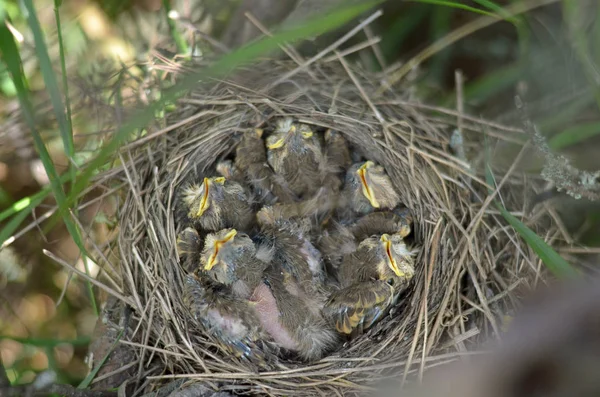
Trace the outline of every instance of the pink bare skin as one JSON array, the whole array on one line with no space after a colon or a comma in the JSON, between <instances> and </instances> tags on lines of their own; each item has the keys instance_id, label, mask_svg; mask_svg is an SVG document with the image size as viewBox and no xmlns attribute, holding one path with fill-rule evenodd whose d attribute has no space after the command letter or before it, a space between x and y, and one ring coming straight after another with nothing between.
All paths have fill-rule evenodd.
<instances>
[{"instance_id":1,"label":"pink bare skin","mask_svg":"<svg viewBox=\"0 0 600 397\"><path fill-rule=\"evenodd\" d=\"M254 291L250 299L255 304L254 308L263 328L270 334L274 341L282 347L287 349L294 350L298 349L297 343L293 340L288 331L283 328L279 320L279 311L277 304L273 295L269 288L262 282Z\"/></svg>"}]
</instances>

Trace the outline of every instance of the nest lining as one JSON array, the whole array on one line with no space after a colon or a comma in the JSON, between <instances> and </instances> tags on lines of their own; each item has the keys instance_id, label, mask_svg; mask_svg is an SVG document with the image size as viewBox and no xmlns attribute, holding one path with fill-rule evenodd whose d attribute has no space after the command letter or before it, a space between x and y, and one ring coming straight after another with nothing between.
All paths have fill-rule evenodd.
<instances>
[{"instance_id":1,"label":"nest lining","mask_svg":"<svg viewBox=\"0 0 600 397\"><path fill-rule=\"evenodd\" d=\"M225 80L204 86L180 101L178 111L168 114L167 125L182 123L179 127L150 141L137 149L135 167L130 167L127 178L131 188L121 209L118 244L123 288L135 301L134 316L140 321L136 331L127 337L140 346L137 353L147 371L138 370L138 376L149 375L150 384L157 385L173 378L191 378L216 389L276 395L310 395L364 391L389 378L399 379L453 356L462 340L461 336L499 332L501 314L511 310L510 290L518 279L537 272L532 254L513 233L485 214L484 187L449 151L450 127L410 105L409 91L403 96L387 93L379 97L374 94L379 86L374 78L358 70L317 64L309 72L287 62L266 61ZM206 335L196 329L181 298L185 273L177 258L176 237L181 228L174 220L176 192L188 180L201 180L219 160L233 152L240 133L281 116L291 116L305 123L338 131L367 157L385 167L404 205L411 209L414 220L414 237L420 248L416 261L416 272L404 299L387 316L364 335L348 343L328 357L314 363L283 361L267 372L247 361L230 357ZM521 196L506 188L502 192L505 206L511 208L524 202ZM280 76L290 75L292 70L296 73L276 85L271 84ZM509 177L507 186L517 177Z\"/></svg>"}]
</instances>

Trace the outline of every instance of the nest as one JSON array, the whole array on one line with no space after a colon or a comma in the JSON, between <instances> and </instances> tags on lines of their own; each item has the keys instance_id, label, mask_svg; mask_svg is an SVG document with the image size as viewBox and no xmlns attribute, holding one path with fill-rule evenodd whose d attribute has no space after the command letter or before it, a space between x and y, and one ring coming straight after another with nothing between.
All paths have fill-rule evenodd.
<instances>
[{"instance_id":1,"label":"nest","mask_svg":"<svg viewBox=\"0 0 600 397\"><path fill-rule=\"evenodd\" d=\"M503 316L513 311L512 289L539 271L537 259L511 228L505 227L487 199L488 186L450 148L454 122L442 113L426 114L422 106L412 100L410 90L377 94L380 84L376 77L345 64L315 64L306 69L284 61L266 61L220 81L206 84L178 102L177 111L167 114L166 129L147 138L132 153L133 163L125 164L123 178L130 186L120 212L118 245L121 284L137 325L123 337L136 353L138 385L148 391L179 377L221 391L277 395L326 395L364 392L386 381L403 382L415 374L465 353L465 345L493 333L501 333ZM194 325L181 293L187 272L179 261L176 246L177 233L184 227L174 217L178 189L189 180L201 180L218 161L233 154L240 134L287 115L312 126L338 131L370 159L384 166L404 204L411 209L414 219L413 237L418 248L415 275L400 302L374 327L321 360L311 363L282 359L269 370L230 355ZM461 147L471 154L481 149L482 125L493 136L504 127L469 119L464 122L465 141ZM523 176L506 175L500 195L508 209L523 209ZM549 226L547 215L534 213L535 225Z\"/></svg>"}]
</instances>

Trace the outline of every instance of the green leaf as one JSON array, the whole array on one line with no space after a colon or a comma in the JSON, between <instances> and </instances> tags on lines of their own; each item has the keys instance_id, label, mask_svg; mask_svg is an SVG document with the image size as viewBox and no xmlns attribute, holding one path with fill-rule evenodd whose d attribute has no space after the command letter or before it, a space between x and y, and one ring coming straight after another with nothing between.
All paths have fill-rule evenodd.
<instances>
[{"instance_id":1,"label":"green leaf","mask_svg":"<svg viewBox=\"0 0 600 397\"><path fill-rule=\"evenodd\" d=\"M580 274L563 258L539 236L522 222L508 211L504 207L500 202L494 199L494 204L508 223L518 232L521 237L533 250L540 258L546 266L556 277L563 278L572 278L576 277ZM492 170L486 162L486 181L489 186L495 186ZM492 194L492 190L489 188L489 194Z\"/></svg>"},{"instance_id":2,"label":"green leaf","mask_svg":"<svg viewBox=\"0 0 600 397\"><path fill-rule=\"evenodd\" d=\"M72 159L74 152L73 139L70 126L68 121L56 77L54 73L42 30L37 17L37 13L32 0L23 0L24 4L27 9L27 16L28 24L33 34L36 52L46 89L50 97L54 113L57 120L66 154ZM62 46L62 37L60 29L58 31L61 56L61 62L64 66L64 54ZM60 27L60 19L57 19L58 26Z\"/></svg>"},{"instance_id":3,"label":"green leaf","mask_svg":"<svg viewBox=\"0 0 600 397\"><path fill-rule=\"evenodd\" d=\"M572 146L585 141L586 140L600 135L600 122L592 122L590 123L585 123L573 126L552 137L549 141L549 145L552 149L557 150Z\"/></svg>"},{"instance_id":4,"label":"green leaf","mask_svg":"<svg viewBox=\"0 0 600 397\"><path fill-rule=\"evenodd\" d=\"M68 230L81 252L85 253L85 248L83 244L77 227L71 218L67 210L68 206L62 184L51 158L36 125L33 107L29 98L29 93L17 45L13 36L6 24L5 20L0 25L0 53L11 75L16 88L23 116L31 132L36 150L43 164L50 181L50 186L59 206L63 210L60 215L63 219ZM86 281L90 294L90 299L95 312L98 313L97 306L90 281ZM17 219L24 220L27 215L19 214ZM11 228L17 226L16 221L10 223ZM29 18L37 20L31 16L31 9Z\"/></svg>"}]
</instances>

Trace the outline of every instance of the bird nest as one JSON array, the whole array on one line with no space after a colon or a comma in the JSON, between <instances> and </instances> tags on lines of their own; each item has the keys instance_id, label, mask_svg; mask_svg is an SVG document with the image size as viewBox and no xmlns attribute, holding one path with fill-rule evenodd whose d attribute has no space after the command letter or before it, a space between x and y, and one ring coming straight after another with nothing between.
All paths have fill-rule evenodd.
<instances>
[{"instance_id":1,"label":"bird nest","mask_svg":"<svg viewBox=\"0 0 600 397\"><path fill-rule=\"evenodd\" d=\"M129 188L120 210L118 242L120 283L136 325L123 335L121 342L133 349L138 387L148 391L180 378L215 390L275 395L326 395L362 392L386 382L404 382L426 369L466 353L466 346L492 333L501 333L503 317L513 309L512 290L540 269L534 255L512 230L504 225L487 198L489 187L477 176L475 165L468 166L455 152L477 153L483 148L482 129L494 137L519 130L468 118L462 121L463 142L455 146L456 134L452 112L429 108L414 101L408 88L380 93L377 77L347 65L315 64L305 68L283 61L266 61L219 81L203 85L178 102L177 110L166 115L166 129L150 134L132 152L132 163L124 163L123 179ZM197 323L182 292L190 272L177 252L177 235L189 225L178 213L182 188L214 175L216 162L233 157L242 135L263 127L268 132L282 117L290 117L320 133L327 130L340 132L359 155L384 167L403 205L411 211L413 221L409 244L415 249L414 274L399 299L373 327L354 337L345 339L323 358L307 362L287 353L276 359L263 364L232 353ZM496 192L508 210L522 210L524 177L505 173L502 190ZM552 227L545 213L538 213L529 227Z\"/></svg>"}]
</instances>

